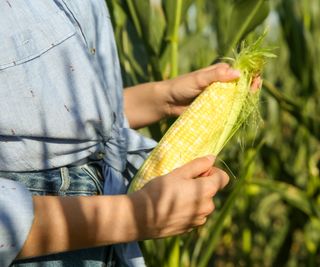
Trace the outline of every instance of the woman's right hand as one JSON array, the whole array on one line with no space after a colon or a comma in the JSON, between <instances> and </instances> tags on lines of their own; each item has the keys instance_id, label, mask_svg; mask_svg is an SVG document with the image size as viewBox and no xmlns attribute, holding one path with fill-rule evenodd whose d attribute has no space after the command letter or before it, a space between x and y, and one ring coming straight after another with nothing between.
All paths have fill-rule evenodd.
<instances>
[{"instance_id":1,"label":"woman's right hand","mask_svg":"<svg viewBox=\"0 0 320 267\"><path fill-rule=\"evenodd\" d=\"M155 178L138 191L129 195L135 217L136 226L138 233L136 238L140 240L145 239L158 238L180 234L189 231L193 228L202 225L206 222L207 216L212 213L215 207L213 202L212 197L216 195L217 191L225 187L229 180L228 175L223 171L213 166L214 161L214 157L210 156L196 159L177 169L166 175Z\"/></svg>"},{"instance_id":2,"label":"woman's right hand","mask_svg":"<svg viewBox=\"0 0 320 267\"><path fill-rule=\"evenodd\" d=\"M34 214L34 221L25 244L17 257L19 259L39 256L85 248L121 243L153 238L158 238L180 234L205 223L207 217L214 209L212 198L216 193L228 183L228 176L221 170L212 166L215 161L211 156L196 159L166 175L154 179L138 191L129 195L103 196L77 196L73 197L55 196L33 196Z\"/></svg>"}]
</instances>

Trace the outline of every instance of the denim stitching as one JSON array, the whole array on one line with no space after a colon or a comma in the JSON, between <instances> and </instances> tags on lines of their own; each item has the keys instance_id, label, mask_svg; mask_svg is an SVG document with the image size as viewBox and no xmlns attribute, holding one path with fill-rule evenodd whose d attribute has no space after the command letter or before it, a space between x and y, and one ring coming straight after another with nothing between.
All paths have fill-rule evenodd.
<instances>
[{"instance_id":1,"label":"denim stitching","mask_svg":"<svg viewBox=\"0 0 320 267\"><path fill-rule=\"evenodd\" d=\"M60 168L61 181L61 185L59 191L60 194L66 194L66 192L70 186L70 180L69 171L67 167L64 167Z\"/></svg>"},{"instance_id":2,"label":"denim stitching","mask_svg":"<svg viewBox=\"0 0 320 267\"><path fill-rule=\"evenodd\" d=\"M81 166L81 169L88 175L89 175L96 185L98 192L99 195L102 195L103 193L103 187L98 177L97 176L90 168L86 163L85 165Z\"/></svg>"}]
</instances>

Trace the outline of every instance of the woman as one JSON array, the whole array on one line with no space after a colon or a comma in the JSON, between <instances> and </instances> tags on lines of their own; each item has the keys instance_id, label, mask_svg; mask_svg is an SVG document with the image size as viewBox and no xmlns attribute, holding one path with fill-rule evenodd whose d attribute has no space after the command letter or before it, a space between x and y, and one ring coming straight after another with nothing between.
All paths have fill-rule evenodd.
<instances>
[{"instance_id":1,"label":"woman","mask_svg":"<svg viewBox=\"0 0 320 267\"><path fill-rule=\"evenodd\" d=\"M128 266L145 266L135 241L181 234L205 223L207 217L214 209L212 197L228 183L228 176L220 169L213 167L214 157L209 155L195 160L168 174L157 178L135 193L126 196L126 187L135 171L154 146L154 142L139 135L132 128L139 128L155 122L165 117L179 115L206 86L215 81L230 81L239 78L239 72L230 68L227 64L217 64L172 80L143 84L122 91L120 69L108 11L103 0L16 0L0 1L0 107L0 171L0 266L7 266L14 261L12 266L107 266L119 265Z\"/></svg>"}]
</instances>

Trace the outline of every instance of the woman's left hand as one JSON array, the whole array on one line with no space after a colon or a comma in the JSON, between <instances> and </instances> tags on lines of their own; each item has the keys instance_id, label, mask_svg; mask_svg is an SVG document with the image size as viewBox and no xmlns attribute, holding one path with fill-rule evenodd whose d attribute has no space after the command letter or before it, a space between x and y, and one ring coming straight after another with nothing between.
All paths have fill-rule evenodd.
<instances>
[{"instance_id":1,"label":"woman's left hand","mask_svg":"<svg viewBox=\"0 0 320 267\"><path fill-rule=\"evenodd\" d=\"M240 72L232 68L228 64L224 63L220 63L186 74L170 80L162 81L166 84L167 92L167 108L166 112L167 116L179 116L190 104L207 86L214 82L225 82L232 81L239 78Z\"/></svg>"},{"instance_id":2,"label":"woman's left hand","mask_svg":"<svg viewBox=\"0 0 320 267\"><path fill-rule=\"evenodd\" d=\"M149 125L166 117L179 116L203 90L213 82L227 82L235 80L239 78L240 72L234 69L229 65L225 63L219 63L202 69L186 74L177 77L173 79L157 82L153 82L142 84L128 88L124 92L124 110L130 125L133 128L140 128ZM252 82L252 90L255 91L261 87L261 80L258 75Z\"/></svg>"}]
</instances>

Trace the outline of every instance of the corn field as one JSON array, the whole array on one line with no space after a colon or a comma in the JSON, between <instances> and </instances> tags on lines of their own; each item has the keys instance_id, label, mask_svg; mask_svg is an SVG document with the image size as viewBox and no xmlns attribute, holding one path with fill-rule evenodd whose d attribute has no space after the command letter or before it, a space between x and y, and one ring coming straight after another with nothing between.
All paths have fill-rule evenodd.
<instances>
[{"instance_id":1,"label":"corn field","mask_svg":"<svg viewBox=\"0 0 320 267\"><path fill-rule=\"evenodd\" d=\"M182 236L141 242L141 246L148 266L178 267L235 266L300 266L320 266L320 44L320 0L134 0L107 0L113 24L121 62L124 85L129 86L144 82L168 79L210 65L233 53L245 37L251 43L267 29L265 45L273 48L277 58L269 60L264 72L260 103L261 119L252 119L228 144L220 155L218 163L231 177L231 184L215 198L216 210L204 226ZM140 131L145 134L159 140L174 120L168 119Z\"/></svg>"}]
</instances>

